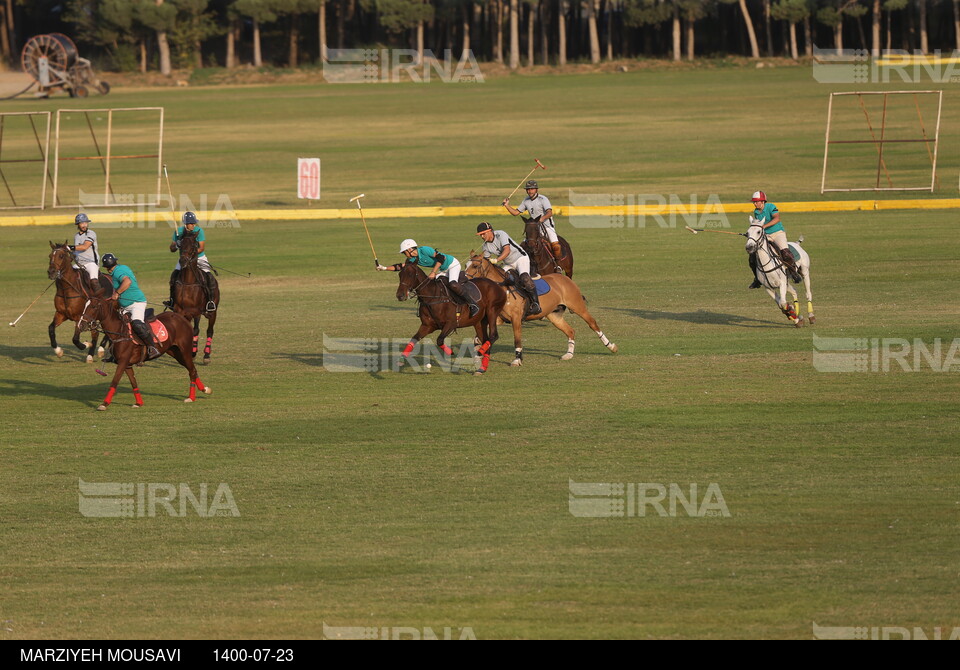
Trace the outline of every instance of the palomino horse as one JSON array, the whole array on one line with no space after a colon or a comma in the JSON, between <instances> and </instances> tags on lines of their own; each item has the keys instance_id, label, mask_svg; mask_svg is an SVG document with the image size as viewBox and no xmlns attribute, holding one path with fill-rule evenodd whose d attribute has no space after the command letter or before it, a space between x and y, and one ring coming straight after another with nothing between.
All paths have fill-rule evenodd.
<instances>
[{"instance_id":1,"label":"palomino horse","mask_svg":"<svg viewBox=\"0 0 960 670\"><path fill-rule=\"evenodd\" d=\"M565 275L572 278L574 260L570 244L561 236L557 237L564 255L559 259L554 259L553 251L545 232L543 225L537 220L524 218L525 226L523 247L531 257L531 276L558 273L561 269Z\"/></svg>"},{"instance_id":2,"label":"palomino horse","mask_svg":"<svg viewBox=\"0 0 960 670\"><path fill-rule=\"evenodd\" d=\"M98 286L92 286L85 270L73 267L73 256L67 244L56 244L50 241L52 251L49 256L48 278L56 281L56 292L54 300L55 315L48 328L51 346L58 358L65 354L56 341L55 330L62 322L69 320L78 322L83 312L85 302L95 293L104 292L109 296L112 292L112 284L109 278L102 275L98 277ZM88 364L94 361L92 353L96 349L101 359L105 353L103 347L97 347L98 333L94 332L90 343L80 342L80 328L75 328L72 342L80 350L90 349L85 359Z\"/></svg>"},{"instance_id":3,"label":"palomino horse","mask_svg":"<svg viewBox=\"0 0 960 670\"><path fill-rule=\"evenodd\" d=\"M476 302L479 308L478 313L471 318L468 305L454 303L450 289L439 280L432 280L414 263L406 262L399 274L399 287L396 295L399 302L408 299L411 294L415 294L419 302L419 315L421 325L404 350L402 355L406 360L419 340L436 329L441 331L437 341L438 348L450 357L453 350L444 343L445 338L459 327L474 326L479 347L475 353L481 358L481 367L474 374L484 374L489 366L490 348L498 340L497 323L507 299L504 289L491 281L481 279L472 283L479 292ZM463 280L460 284L464 291L470 290L469 281Z\"/></svg>"},{"instance_id":4,"label":"palomino horse","mask_svg":"<svg viewBox=\"0 0 960 670\"><path fill-rule=\"evenodd\" d=\"M206 317L208 323L202 364L209 364L212 348L212 341L216 319L219 310L207 311L206 307L208 300L205 273L199 269L197 260L198 246L194 233L185 233L180 242L180 252L179 263L181 268L174 295L173 311L193 322L192 356L196 356L198 347L200 315ZM213 286L213 295L209 298L218 308L220 300L220 289L215 277L211 277Z\"/></svg>"},{"instance_id":5,"label":"palomino horse","mask_svg":"<svg viewBox=\"0 0 960 670\"><path fill-rule=\"evenodd\" d=\"M617 345L609 341L587 309L585 301L578 287L569 277L555 273L540 277L550 286L550 291L539 297L542 312L525 316L526 321L546 318L568 337L568 350L560 359L569 360L573 357L575 348L574 329L562 318L565 308L581 317L598 336L602 343L612 352L618 352ZM515 359L510 365L517 366L522 365L522 343L521 334L525 311L525 301L522 295L514 289L508 289L506 304L500 317L509 321L513 327L515 344ZM470 277L479 277L501 282L506 278L503 271L493 265L482 255L472 252L464 274Z\"/></svg>"},{"instance_id":6,"label":"palomino horse","mask_svg":"<svg viewBox=\"0 0 960 670\"><path fill-rule=\"evenodd\" d=\"M798 294L790 282L781 257L763 232L762 224L751 216L751 223L747 233L746 252L757 254L757 264L756 277L789 320L798 328L803 326L803 317L799 312ZM810 324L814 324L816 319L813 310L810 274L810 257L801 245L803 237L789 245L800 257L796 264L805 286L808 305L808 319ZM793 297L792 303L785 298L788 290Z\"/></svg>"},{"instance_id":7,"label":"palomino horse","mask_svg":"<svg viewBox=\"0 0 960 670\"><path fill-rule=\"evenodd\" d=\"M117 302L106 297L94 297L87 301L77 328L102 333L112 341L113 356L117 364L117 369L104 401L97 409L104 412L111 403L121 377L125 371L132 386L135 399L134 409L143 406L143 400L132 367L142 362L145 356L144 345L134 338L128 320L121 317ZM190 381L189 397L183 402L195 402L197 389L211 395L212 389L201 382L190 353L192 330L189 322L181 315L171 312L164 312L154 320L162 325L162 329L153 329L160 354L167 353L188 370ZM162 338L164 331L167 338Z\"/></svg>"}]
</instances>

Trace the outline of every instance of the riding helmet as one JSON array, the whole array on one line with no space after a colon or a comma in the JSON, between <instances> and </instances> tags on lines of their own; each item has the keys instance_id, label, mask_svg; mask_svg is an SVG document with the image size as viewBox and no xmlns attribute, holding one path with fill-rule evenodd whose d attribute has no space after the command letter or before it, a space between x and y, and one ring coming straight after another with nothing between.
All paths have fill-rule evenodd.
<instances>
[{"instance_id":1,"label":"riding helmet","mask_svg":"<svg viewBox=\"0 0 960 670\"><path fill-rule=\"evenodd\" d=\"M766 196L764 192L759 190L755 192L754 191L751 201L754 202L762 201L766 202Z\"/></svg>"},{"instance_id":2,"label":"riding helmet","mask_svg":"<svg viewBox=\"0 0 960 670\"><path fill-rule=\"evenodd\" d=\"M75 225L79 225L82 223L91 223L89 217L84 213L79 213L75 218Z\"/></svg>"},{"instance_id":3,"label":"riding helmet","mask_svg":"<svg viewBox=\"0 0 960 670\"><path fill-rule=\"evenodd\" d=\"M402 253L408 249L414 248L418 247L417 243L412 239L407 238L403 241L400 246L400 253Z\"/></svg>"},{"instance_id":4,"label":"riding helmet","mask_svg":"<svg viewBox=\"0 0 960 670\"><path fill-rule=\"evenodd\" d=\"M538 189L538 182L535 180L530 179L526 183L525 189Z\"/></svg>"},{"instance_id":5,"label":"riding helmet","mask_svg":"<svg viewBox=\"0 0 960 670\"><path fill-rule=\"evenodd\" d=\"M183 225L191 224L197 224L198 220L196 214L191 211L186 211L183 215L182 220Z\"/></svg>"},{"instance_id":6,"label":"riding helmet","mask_svg":"<svg viewBox=\"0 0 960 670\"><path fill-rule=\"evenodd\" d=\"M479 235L487 231L493 230L491 224L487 222L481 222L477 227L477 234Z\"/></svg>"},{"instance_id":7,"label":"riding helmet","mask_svg":"<svg viewBox=\"0 0 960 670\"><path fill-rule=\"evenodd\" d=\"M104 254L101 260L103 267L109 269L115 267L118 263L118 259L112 254L108 253Z\"/></svg>"}]
</instances>

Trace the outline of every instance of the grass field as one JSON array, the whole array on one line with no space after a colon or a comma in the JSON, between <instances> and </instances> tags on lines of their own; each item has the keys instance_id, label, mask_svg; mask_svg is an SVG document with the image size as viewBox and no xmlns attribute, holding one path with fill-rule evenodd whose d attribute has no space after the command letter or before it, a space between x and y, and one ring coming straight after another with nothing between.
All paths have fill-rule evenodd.
<instances>
[{"instance_id":1,"label":"grass field","mask_svg":"<svg viewBox=\"0 0 960 670\"><path fill-rule=\"evenodd\" d=\"M659 226L583 229L558 221L577 254L576 280L619 353L611 355L576 316L577 356L563 363L564 336L547 323L526 328L524 367L513 370L511 333L504 327L486 377L442 372L333 373L324 368L323 338L407 338L418 328L414 305L395 301L396 274L374 273L366 240L357 222L242 222L207 234L211 261L253 278L221 274L223 301L211 365L199 372L215 393L186 406L187 374L170 360L137 370L146 406L135 411L126 380L108 413L94 411L108 388L59 330L67 356L58 361L46 343L49 300L0 334L0 405L3 449L0 638L319 638L326 626L470 628L477 638L813 637L813 626L959 627L957 548L960 544L960 353L952 349L960 313L952 281L960 270L955 211L832 214L783 214L791 240L803 233L812 261L816 329L794 330L763 292L751 291L742 239ZM375 205L494 204L520 180L535 156L544 161L543 190L564 205L566 191L715 195L736 202L763 186L773 201L818 198L826 91L799 68L498 79L481 85L268 87L112 92L110 105L166 105L168 159L175 190L230 195L235 206L293 206L296 155L319 155L323 161L323 207L341 207L360 191ZM229 485L241 516L116 518L86 518L77 510L79 481ZM582 518L570 513L569 482L643 483L718 486L730 516L665 516ZM946 373L909 358L911 371L832 373L815 370L813 332L820 336L941 341ZM73 234L64 227L4 228L0 319L12 321L46 285L47 241ZM161 301L175 257L166 251L169 228L102 228L101 245L134 268L151 302ZM475 219L369 221L381 262L393 259L404 236L463 256L475 243ZM944 102L942 198L954 194L960 114L952 89ZM517 221L501 216L493 225L519 233Z\"/></svg>"}]
</instances>

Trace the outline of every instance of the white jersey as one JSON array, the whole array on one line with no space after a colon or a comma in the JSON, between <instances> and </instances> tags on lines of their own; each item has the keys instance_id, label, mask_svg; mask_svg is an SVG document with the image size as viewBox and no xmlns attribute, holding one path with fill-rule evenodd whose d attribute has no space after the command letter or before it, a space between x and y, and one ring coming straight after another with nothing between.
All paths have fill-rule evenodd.
<instances>
[{"instance_id":1,"label":"white jersey","mask_svg":"<svg viewBox=\"0 0 960 670\"><path fill-rule=\"evenodd\" d=\"M93 244L85 251L75 253L76 261L81 265L85 265L90 263L99 264L99 258L97 250L97 238L96 233L88 228L85 233L77 232L75 236L74 246L79 246L89 241Z\"/></svg>"},{"instance_id":2,"label":"white jersey","mask_svg":"<svg viewBox=\"0 0 960 670\"><path fill-rule=\"evenodd\" d=\"M528 197L523 200L517 209L522 212L527 211L532 219L536 219L543 216L546 211L552 209L551 204L547 197L538 193L536 197L532 199ZM552 217L545 219L541 219L541 223L549 227L554 227L554 223Z\"/></svg>"},{"instance_id":3,"label":"white jersey","mask_svg":"<svg viewBox=\"0 0 960 670\"><path fill-rule=\"evenodd\" d=\"M505 231L500 230L496 230L492 241L483 243L483 256L487 258L499 258L505 249L509 247L510 251L504 262L509 265L515 265L519 259L528 256L520 245L513 240Z\"/></svg>"}]
</instances>

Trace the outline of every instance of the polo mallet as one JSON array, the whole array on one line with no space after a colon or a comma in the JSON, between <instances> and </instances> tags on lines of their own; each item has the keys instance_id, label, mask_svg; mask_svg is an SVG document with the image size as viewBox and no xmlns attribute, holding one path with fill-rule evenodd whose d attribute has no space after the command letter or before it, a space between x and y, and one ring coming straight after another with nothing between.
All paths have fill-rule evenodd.
<instances>
[{"instance_id":1,"label":"polo mallet","mask_svg":"<svg viewBox=\"0 0 960 670\"><path fill-rule=\"evenodd\" d=\"M174 219L176 218L175 215L176 203L174 199L167 170L167 165L163 163L163 170L166 182L168 189L168 194L170 198L171 209L174 215Z\"/></svg>"},{"instance_id":2,"label":"polo mallet","mask_svg":"<svg viewBox=\"0 0 960 670\"><path fill-rule=\"evenodd\" d=\"M741 233L730 231L717 230L713 229L696 228L692 228L688 226L685 226L686 229L694 234L701 232L710 232L736 235L745 237L748 236L744 233Z\"/></svg>"},{"instance_id":3,"label":"polo mallet","mask_svg":"<svg viewBox=\"0 0 960 670\"><path fill-rule=\"evenodd\" d=\"M365 197L365 194L361 194L350 199L350 202L356 202L358 209L360 212L362 222L374 257L375 267L379 267L380 266L378 258L376 253L368 230L360 201L361 198Z\"/></svg>"},{"instance_id":4,"label":"polo mallet","mask_svg":"<svg viewBox=\"0 0 960 670\"><path fill-rule=\"evenodd\" d=\"M225 268L220 266L216 266L212 264L210 264L212 268L229 273L235 275L248 278L251 278L251 272L244 273L246 274L236 272Z\"/></svg>"},{"instance_id":5,"label":"polo mallet","mask_svg":"<svg viewBox=\"0 0 960 670\"><path fill-rule=\"evenodd\" d=\"M506 199L509 200L525 183L529 178L538 168L541 169L546 170L546 167L538 160L540 159L535 159L536 165L511 193Z\"/></svg>"},{"instance_id":6,"label":"polo mallet","mask_svg":"<svg viewBox=\"0 0 960 670\"><path fill-rule=\"evenodd\" d=\"M15 327L19 321L29 310L46 292L57 280L53 280L44 290L28 307L16 320L7 324L11 327Z\"/></svg>"}]
</instances>

